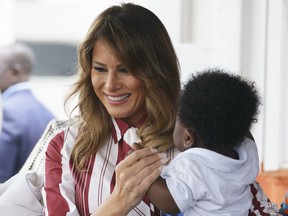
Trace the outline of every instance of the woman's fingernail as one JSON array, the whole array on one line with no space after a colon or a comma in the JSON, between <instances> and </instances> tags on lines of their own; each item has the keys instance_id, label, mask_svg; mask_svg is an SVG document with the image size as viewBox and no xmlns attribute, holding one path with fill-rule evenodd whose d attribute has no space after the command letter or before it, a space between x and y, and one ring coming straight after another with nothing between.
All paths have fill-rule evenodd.
<instances>
[{"instance_id":1,"label":"woman's fingernail","mask_svg":"<svg viewBox=\"0 0 288 216\"><path fill-rule=\"evenodd\" d=\"M154 153L158 152L156 151L158 150L154 148L150 148L150 150Z\"/></svg>"},{"instance_id":2,"label":"woman's fingernail","mask_svg":"<svg viewBox=\"0 0 288 216\"><path fill-rule=\"evenodd\" d=\"M162 164L166 164L168 160L167 158L162 158L161 161Z\"/></svg>"}]
</instances>

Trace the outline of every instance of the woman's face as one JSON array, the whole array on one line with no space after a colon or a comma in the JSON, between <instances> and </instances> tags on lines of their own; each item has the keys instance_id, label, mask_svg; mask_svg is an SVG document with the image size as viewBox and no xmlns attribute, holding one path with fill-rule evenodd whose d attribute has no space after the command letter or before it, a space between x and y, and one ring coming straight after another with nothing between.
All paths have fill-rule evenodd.
<instances>
[{"instance_id":1,"label":"woman's face","mask_svg":"<svg viewBox=\"0 0 288 216\"><path fill-rule=\"evenodd\" d=\"M135 123L138 120L145 115L146 111L145 104L144 105L145 97L145 90L143 85L141 81L130 73L126 67L121 63L111 51L111 50L106 42L102 40L98 40L95 44L93 48L92 65L91 74L91 78L93 87L96 94L111 116L117 118L122 118L129 122Z\"/></svg>"}]
</instances>

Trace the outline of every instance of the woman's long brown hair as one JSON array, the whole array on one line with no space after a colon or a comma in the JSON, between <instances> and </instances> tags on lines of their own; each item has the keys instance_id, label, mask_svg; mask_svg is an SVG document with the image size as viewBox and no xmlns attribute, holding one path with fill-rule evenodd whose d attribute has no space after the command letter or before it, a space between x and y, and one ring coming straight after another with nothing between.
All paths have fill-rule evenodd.
<instances>
[{"instance_id":1,"label":"woman's long brown hair","mask_svg":"<svg viewBox=\"0 0 288 216\"><path fill-rule=\"evenodd\" d=\"M102 12L93 22L82 44L79 46L78 53L79 62L77 75L78 79L72 92L67 99L66 102L75 97L78 97L78 103L74 109L79 109L81 125L72 154L75 164L78 169L82 170L85 162L91 155L96 153L98 148L107 142L111 134L112 123L111 118L105 108L96 95L93 88L91 80L92 57L93 47L98 40L104 40L109 47L122 64L126 66L131 74L141 80L145 86L146 94L145 104L147 111L147 118L145 123L138 131L144 147L152 147L156 148L160 151L165 151L173 145L172 139L177 107L177 102L180 91L180 77L178 60L169 36L164 26L157 16L149 10L141 6L129 3L118 6L113 6Z\"/></svg>"}]
</instances>

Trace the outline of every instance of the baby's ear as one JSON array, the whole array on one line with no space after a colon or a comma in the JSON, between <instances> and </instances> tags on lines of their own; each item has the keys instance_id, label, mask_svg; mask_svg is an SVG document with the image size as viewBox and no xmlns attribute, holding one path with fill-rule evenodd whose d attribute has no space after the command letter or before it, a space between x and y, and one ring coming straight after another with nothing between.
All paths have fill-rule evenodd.
<instances>
[{"instance_id":1,"label":"baby's ear","mask_svg":"<svg viewBox=\"0 0 288 216\"><path fill-rule=\"evenodd\" d=\"M195 137L194 133L190 130L189 129L185 129L185 140L184 147L187 149L191 148L195 143Z\"/></svg>"}]
</instances>

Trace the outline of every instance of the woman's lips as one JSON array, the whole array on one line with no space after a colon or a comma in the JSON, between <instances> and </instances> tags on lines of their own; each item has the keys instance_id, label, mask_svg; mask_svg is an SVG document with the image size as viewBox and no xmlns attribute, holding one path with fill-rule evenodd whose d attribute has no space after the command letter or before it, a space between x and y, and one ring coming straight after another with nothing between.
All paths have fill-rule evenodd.
<instances>
[{"instance_id":1,"label":"woman's lips","mask_svg":"<svg viewBox=\"0 0 288 216\"><path fill-rule=\"evenodd\" d=\"M113 103L118 103L116 104L124 102L128 97L129 99L130 94L125 94L123 95L116 96L106 95L108 99L109 102L115 104Z\"/></svg>"}]
</instances>

